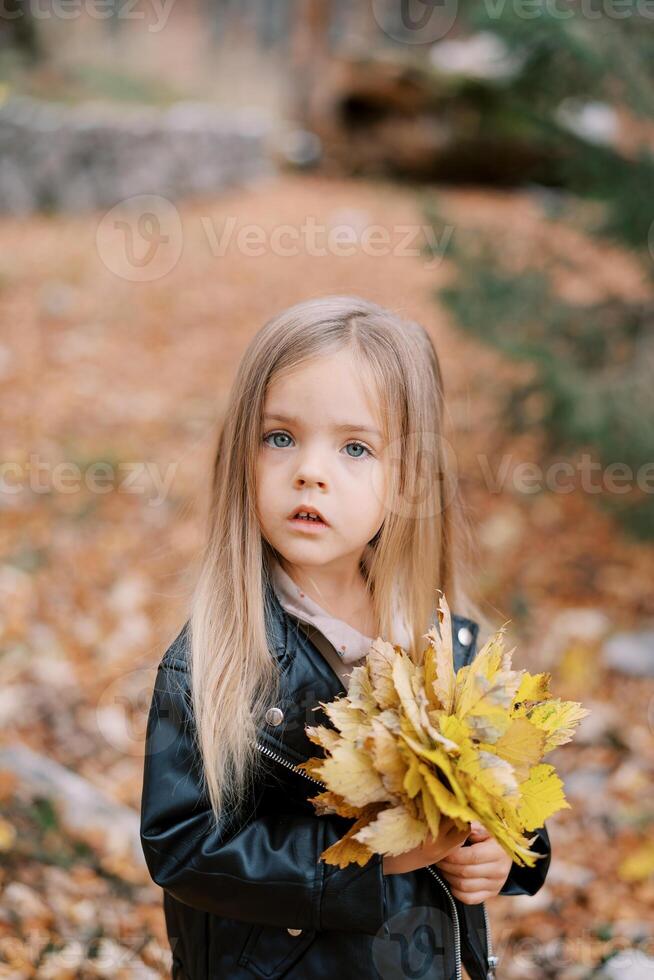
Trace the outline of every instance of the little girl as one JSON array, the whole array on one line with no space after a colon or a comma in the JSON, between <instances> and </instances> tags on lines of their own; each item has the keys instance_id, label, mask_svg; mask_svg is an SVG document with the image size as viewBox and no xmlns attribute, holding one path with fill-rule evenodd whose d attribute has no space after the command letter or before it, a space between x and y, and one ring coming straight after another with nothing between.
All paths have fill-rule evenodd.
<instances>
[{"instance_id":1,"label":"little girl","mask_svg":"<svg viewBox=\"0 0 654 980\"><path fill-rule=\"evenodd\" d=\"M353 821L331 814L318 814L310 800L323 788L297 765L321 751L305 734L305 725L330 724L321 705L347 692L349 673L378 635L420 655L427 629L437 621L438 589L443 591L451 609L456 670L474 658L482 616L461 589L461 537L464 531L454 469L443 440L444 396L439 361L424 328L358 296L326 296L294 305L267 322L250 343L237 372L217 444L206 543L189 618L159 664L148 720L141 813L141 840L150 874L161 887L175 980L237 980L286 977L296 980L421 978L447 980L493 978L495 963L484 900L498 894L534 894L544 882L551 856L547 830L539 827L534 848L544 855L531 870L512 863L495 839L478 823L461 832L445 817L437 839L428 834L422 846L393 858L375 854L365 866L334 867L320 860L321 852L341 838Z\"/></svg>"}]
</instances>

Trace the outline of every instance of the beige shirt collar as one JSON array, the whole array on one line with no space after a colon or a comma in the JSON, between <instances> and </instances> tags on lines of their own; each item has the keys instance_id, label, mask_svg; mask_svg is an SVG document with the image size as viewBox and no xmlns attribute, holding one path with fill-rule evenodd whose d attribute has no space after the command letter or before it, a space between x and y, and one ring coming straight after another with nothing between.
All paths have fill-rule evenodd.
<instances>
[{"instance_id":1,"label":"beige shirt collar","mask_svg":"<svg viewBox=\"0 0 654 980\"><path fill-rule=\"evenodd\" d=\"M362 659L368 652L374 638L366 636L344 621L332 616L299 588L277 561L273 559L272 576L272 584L282 607L297 618L310 623L320 630L333 646L343 662L347 664L354 663ZM400 643L406 650L410 645L410 635L404 620L399 611L396 604L393 624L394 634L391 642Z\"/></svg>"}]
</instances>

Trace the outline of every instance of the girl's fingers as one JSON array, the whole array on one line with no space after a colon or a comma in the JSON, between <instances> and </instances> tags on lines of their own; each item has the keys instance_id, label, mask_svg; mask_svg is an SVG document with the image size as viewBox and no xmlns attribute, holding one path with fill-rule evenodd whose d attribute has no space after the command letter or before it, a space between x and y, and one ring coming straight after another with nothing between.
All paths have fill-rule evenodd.
<instances>
[{"instance_id":1,"label":"girl's fingers","mask_svg":"<svg viewBox=\"0 0 654 980\"><path fill-rule=\"evenodd\" d=\"M424 844L429 847L439 844L451 842L454 847L456 841L464 842L470 831L461 831L453 823L451 826L444 825L439 833L438 838L434 838L430 832Z\"/></svg>"},{"instance_id":2,"label":"girl's fingers","mask_svg":"<svg viewBox=\"0 0 654 980\"><path fill-rule=\"evenodd\" d=\"M464 878L468 880L478 877L485 877L489 878L498 872L498 867L495 863L489 862L481 864L472 864L466 865L454 864L446 858L439 862L439 866L444 871L453 877Z\"/></svg>"},{"instance_id":3,"label":"girl's fingers","mask_svg":"<svg viewBox=\"0 0 654 980\"><path fill-rule=\"evenodd\" d=\"M498 846L493 838L478 842L469 847L461 847L454 852L448 854L448 860L452 860L461 864L466 864L488 862L492 860L498 856Z\"/></svg>"},{"instance_id":4,"label":"girl's fingers","mask_svg":"<svg viewBox=\"0 0 654 980\"><path fill-rule=\"evenodd\" d=\"M490 893L487 891L481 891L474 893L470 893L460 892L452 888L452 896L465 904L472 905L480 904L488 898Z\"/></svg>"},{"instance_id":5,"label":"girl's fingers","mask_svg":"<svg viewBox=\"0 0 654 980\"><path fill-rule=\"evenodd\" d=\"M479 839L485 839L490 836L489 832L480 822L476 821L471 821L471 835L472 835Z\"/></svg>"},{"instance_id":6,"label":"girl's fingers","mask_svg":"<svg viewBox=\"0 0 654 980\"><path fill-rule=\"evenodd\" d=\"M453 877L451 881L452 887L464 894L468 895L472 893L483 891L487 892L492 890L493 886L495 885L495 881L484 877L480 877L472 879L462 879Z\"/></svg>"},{"instance_id":7,"label":"girl's fingers","mask_svg":"<svg viewBox=\"0 0 654 980\"><path fill-rule=\"evenodd\" d=\"M443 832L439 833L438 840L451 840L455 836L457 832L456 828L449 828Z\"/></svg>"},{"instance_id":8,"label":"girl's fingers","mask_svg":"<svg viewBox=\"0 0 654 980\"><path fill-rule=\"evenodd\" d=\"M462 846L468 836L468 832L464 831L457 831L449 836L449 840L453 842L459 841L459 846Z\"/></svg>"}]
</instances>

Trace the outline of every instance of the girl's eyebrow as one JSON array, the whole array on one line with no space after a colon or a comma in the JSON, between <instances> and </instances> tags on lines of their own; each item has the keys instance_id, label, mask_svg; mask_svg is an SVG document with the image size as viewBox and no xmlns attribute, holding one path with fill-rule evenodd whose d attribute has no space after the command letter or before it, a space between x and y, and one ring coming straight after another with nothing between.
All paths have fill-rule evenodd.
<instances>
[{"instance_id":1,"label":"girl's eyebrow","mask_svg":"<svg viewBox=\"0 0 654 980\"><path fill-rule=\"evenodd\" d=\"M381 438L381 434L378 430L362 424L345 422L335 423L331 427L335 431L357 431L366 432ZM302 425L301 420L292 416L287 416L277 413L266 413L263 420L275 420L291 424Z\"/></svg>"}]
</instances>

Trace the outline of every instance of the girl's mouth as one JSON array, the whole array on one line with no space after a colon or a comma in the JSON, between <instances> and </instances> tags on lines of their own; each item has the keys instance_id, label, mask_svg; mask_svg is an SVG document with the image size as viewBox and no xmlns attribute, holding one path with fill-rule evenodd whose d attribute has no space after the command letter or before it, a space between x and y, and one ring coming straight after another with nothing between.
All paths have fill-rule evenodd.
<instances>
[{"instance_id":1,"label":"girl's mouth","mask_svg":"<svg viewBox=\"0 0 654 980\"><path fill-rule=\"evenodd\" d=\"M309 533L316 533L327 529L328 525L318 518L306 517L293 517L288 519L290 524L297 530Z\"/></svg>"}]
</instances>

